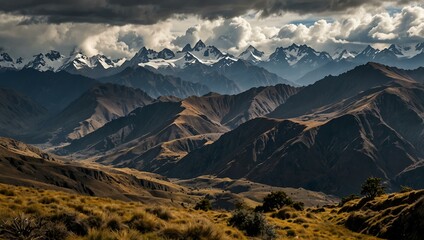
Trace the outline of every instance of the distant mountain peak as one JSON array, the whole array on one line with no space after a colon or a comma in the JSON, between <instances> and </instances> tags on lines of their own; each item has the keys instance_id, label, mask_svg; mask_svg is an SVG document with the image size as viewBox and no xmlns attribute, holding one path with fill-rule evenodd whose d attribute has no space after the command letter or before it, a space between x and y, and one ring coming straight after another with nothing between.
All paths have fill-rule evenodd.
<instances>
[{"instance_id":1,"label":"distant mountain peak","mask_svg":"<svg viewBox=\"0 0 424 240\"><path fill-rule=\"evenodd\" d=\"M367 45L367 47L357 55L360 56L361 58L361 56L373 59L375 56L379 51L379 50L374 48L370 45Z\"/></svg>"},{"instance_id":2,"label":"distant mountain peak","mask_svg":"<svg viewBox=\"0 0 424 240\"><path fill-rule=\"evenodd\" d=\"M195 45L193 49L195 51L200 51L205 48L206 48L206 46L203 42L202 40L199 40Z\"/></svg>"},{"instance_id":3,"label":"distant mountain peak","mask_svg":"<svg viewBox=\"0 0 424 240\"><path fill-rule=\"evenodd\" d=\"M147 62L151 59L153 59L157 57L157 52L151 49L147 49L146 47L142 47L135 55L131 60L132 65L135 65L139 63L143 63Z\"/></svg>"},{"instance_id":4,"label":"distant mountain peak","mask_svg":"<svg viewBox=\"0 0 424 240\"><path fill-rule=\"evenodd\" d=\"M164 48L164 49L159 52L158 51L157 57L162 59L166 59L165 60L171 59L175 57L175 55L173 51L167 48Z\"/></svg>"},{"instance_id":5,"label":"distant mountain peak","mask_svg":"<svg viewBox=\"0 0 424 240\"><path fill-rule=\"evenodd\" d=\"M337 61L354 59L357 54L356 52L352 52L346 49L344 49L340 52L336 52L336 53L333 57L333 59Z\"/></svg>"},{"instance_id":6,"label":"distant mountain peak","mask_svg":"<svg viewBox=\"0 0 424 240\"><path fill-rule=\"evenodd\" d=\"M192 45L188 43L188 44L185 45L181 52L189 52L193 50L194 49L190 46Z\"/></svg>"},{"instance_id":7,"label":"distant mountain peak","mask_svg":"<svg viewBox=\"0 0 424 240\"><path fill-rule=\"evenodd\" d=\"M54 61L60 59L62 57L60 53L60 52L53 50L52 50L44 55L46 56L46 57L52 61Z\"/></svg>"},{"instance_id":8,"label":"distant mountain peak","mask_svg":"<svg viewBox=\"0 0 424 240\"><path fill-rule=\"evenodd\" d=\"M261 58L264 54L264 52L260 51L253 46L251 45L249 45L244 52L242 52L239 56L239 58L241 58L245 60L255 60L253 61L261 60Z\"/></svg>"},{"instance_id":9,"label":"distant mountain peak","mask_svg":"<svg viewBox=\"0 0 424 240\"><path fill-rule=\"evenodd\" d=\"M13 62L13 60L8 53L4 52L3 51L0 55L0 62Z\"/></svg>"}]
</instances>

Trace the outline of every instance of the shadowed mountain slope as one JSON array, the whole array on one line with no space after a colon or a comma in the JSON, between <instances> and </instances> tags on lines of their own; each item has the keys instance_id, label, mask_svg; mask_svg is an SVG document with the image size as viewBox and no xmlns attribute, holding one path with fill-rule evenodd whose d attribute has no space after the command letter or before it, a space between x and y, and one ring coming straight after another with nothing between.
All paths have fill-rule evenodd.
<instances>
[{"instance_id":1,"label":"shadowed mountain slope","mask_svg":"<svg viewBox=\"0 0 424 240\"><path fill-rule=\"evenodd\" d=\"M90 89L83 94L60 113L47 121L41 130L36 133L38 139L44 136L49 139L49 142L56 144L80 138L96 130L112 120L126 115L136 108L144 106L153 102L155 100L140 90L127 87L121 85L107 84L99 84ZM39 141L46 141L46 138Z\"/></svg>"},{"instance_id":2,"label":"shadowed mountain slope","mask_svg":"<svg viewBox=\"0 0 424 240\"><path fill-rule=\"evenodd\" d=\"M166 96L170 95L183 98L189 96L196 95L200 96L207 93L211 90L204 85L197 83L190 82L184 81L177 77L169 76L165 76L151 71L145 68L141 67L137 67L133 68L129 67L119 73L109 77L101 78L100 81L107 82L124 85L126 86L140 89L147 93L148 95L153 97Z\"/></svg>"},{"instance_id":3,"label":"shadowed mountain slope","mask_svg":"<svg viewBox=\"0 0 424 240\"><path fill-rule=\"evenodd\" d=\"M84 92L96 84L96 81L79 75L73 75L66 72L59 72L55 73L49 71L45 72L41 72L31 69L26 69L19 71L10 71L0 72L0 87L14 90L29 97L39 104L40 104L48 110L50 114L55 114L61 111Z\"/></svg>"},{"instance_id":4,"label":"shadowed mountain slope","mask_svg":"<svg viewBox=\"0 0 424 240\"><path fill-rule=\"evenodd\" d=\"M223 133L227 132L242 123L253 118L267 114L298 91L299 89L284 85L278 85L274 87L255 88L237 95L221 95L212 93L201 97L190 97L179 102L154 103L143 108L135 110L127 116L115 120L94 132L78 140L73 141L70 145L62 149L68 153L74 153L86 155L105 153L99 161L103 163L152 171L168 162L180 159L189 152L217 139Z\"/></svg>"},{"instance_id":5,"label":"shadowed mountain slope","mask_svg":"<svg viewBox=\"0 0 424 240\"><path fill-rule=\"evenodd\" d=\"M37 123L44 119L48 115L47 110L31 99L13 90L0 88L0 135L7 136L17 136L22 135L31 130L35 127Z\"/></svg>"}]
</instances>

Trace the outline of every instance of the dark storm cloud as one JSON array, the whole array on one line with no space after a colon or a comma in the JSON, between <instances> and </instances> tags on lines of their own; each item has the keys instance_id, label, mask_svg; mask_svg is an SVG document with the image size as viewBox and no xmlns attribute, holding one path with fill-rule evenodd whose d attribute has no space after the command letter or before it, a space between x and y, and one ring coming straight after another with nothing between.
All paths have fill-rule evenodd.
<instances>
[{"instance_id":1,"label":"dark storm cloud","mask_svg":"<svg viewBox=\"0 0 424 240\"><path fill-rule=\"evenodd\" d=\"M28 16L24 23L50 22L51 23L74 22L106 23L117 25L130 23L141 24L152 24L165 19L181 14L191 14L199 16L203 18L212 19L219 17L229 18L242 15L251 10L261 11L263 16L285 12L294 12L303 14L310 13L339 12L366 4L371 5L380 5L384 2L406 3L410 0L396 1L398 0L59 0L0 0L0 11L3 12Z\"/></svg>"}]
</instances>

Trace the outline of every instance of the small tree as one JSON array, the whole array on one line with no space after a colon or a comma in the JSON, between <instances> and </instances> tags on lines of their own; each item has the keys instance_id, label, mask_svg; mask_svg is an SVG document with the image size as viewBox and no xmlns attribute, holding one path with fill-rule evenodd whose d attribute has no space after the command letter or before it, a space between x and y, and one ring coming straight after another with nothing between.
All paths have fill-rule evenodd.
<instances>
[{"instance_id":1,"label":"small tree","mask_svg":"<svg viewBox=\"0 0 424 240\"><path fill-rule=\"evenodd\" d=\"M196 210L200 210L207 211L211 209L212 209L211 203L210 203L209 199L205 198L202 199L202 200L197 203L196 204L194 208Z\"/></svg>"},{"instance_id":2,"label":"small tree","mask_svg":"<svg viewBox=\"0 0 424 240\"><path fill-rule=\"evenodd\" d=\"M363 195L367 198L372 199L385 193L384 191L384 187L382 185L382 179L380 178L374 177L370 177L362 184L361 191L361 195Z\"/></svg>"},{"instance_id":3,"label":"small tree","mask_svg":"<svg viewBox=\"0 0 424 240\"><path fill-rule=\"evenodd\" d=\"M275 210L281 209L283 206L288 205L292 205L293 201L285 192L281 191L276 191L278 192L272 192L266 196L263 200L263 204L261 208L264 212L269 212Z\"/></svg>"}]
</instances>

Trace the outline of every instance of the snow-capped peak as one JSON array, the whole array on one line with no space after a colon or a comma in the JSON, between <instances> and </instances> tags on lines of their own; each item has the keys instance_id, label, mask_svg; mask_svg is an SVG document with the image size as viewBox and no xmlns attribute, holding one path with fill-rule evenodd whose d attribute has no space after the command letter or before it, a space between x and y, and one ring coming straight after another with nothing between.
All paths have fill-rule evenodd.
<instances>
[{"instance_id":1,"label":"snow-capped peak","mask_svg":"<svg viewBox=\"0 0 424 240\"><path fill-rule=\"evenodd\" d=\"M143 63L147 62L152 59L156 59L158 54L157 52L151 49L147 49L146 47L142 47L130 61L131 65L136 65L139 63Z\"/></svg>"},{"instance_id":2,"label":"snow-capped peak","mask_svg":"<svg viewBox=\"0 0 424 240\"><path fill-rule=\"evenodd\" d=\"M4 52L0 54L0 62L13 62L13 60L8 53Z\"/></svg>"},{"instance_id":3,"label":"snow-capped peak","mask_svg":"<svg viewBox=\"0 0 424 240\"><path fill-rule=\"evenodd\" d=\"M302 60L302 63L312 64L322 60L324 61L328 61L332 59L328 53L324 52L319 52L310 47L306 45L298 45L294 43L286 48L282 47L277 48L273 54L271 54L269 60L275 62L280 62L287 63L291 66L296 64Z\"/></svg>"},{"instance_id":4,"label":"snow-capped peak","mask_svg":"<svg viewBox=\"0 0 424 240\"><path fill-rule=\"evenodd\" d=\"M53 50L49 51L51 52L45 54L45 55L50 61L54 61L59 59L63 56L60 53L60 52Z\"/></svg>"},{"instance_id":5,"label":"snow-capped peak","mask_svg":"<svg viewBox=\"0 0 424 240\"><path fill-rule=\"evenodd\" d=\"M244 60L249 61L255 62L263 60L262 59L263 54L264 56L264 52L258 50L254 47L252 45L248 45L250 46L243 52L239 55L239 58Z\"/></svg>"},{"instance_id":6,"label":"snow-capped peak","mask_svg":"<svg viewBox=\"0 0 424 240\"><path fill-rule=\"evenodd\" d=\"M3 53L0 53L0 68L13 68L11 69L15 68L15 65L13 60L8 53L5 52L1 52Z\"/></svg>"},{"instance_id":7,"label":"snow-capped peak","mask_svg":"<svg viewBox=\"0 0 424 240\"><path fill-rule=\"evenodd\" d=\"M27 68L32 68L41 71L58 71L65 62L67 58L59 53L59 52L52 50L51 51L45 54L39 53L41 54L34 55L32 60L27 63L24 67Z\"/></svg>"},{"instance_id":8,"label":"snow-capped peak","mask_svg":"<svg viewBox=\"0 0 424 240\"><path fill-rule=\"evenodd\" d=\"M104 69L107 69L115 66L115 63L111 60L105 56L103 55L98 54L98 55L93 56L90 58L89 59L90 63L90 67L93 68L98 66L99 63Z\"/></svg>"},{"instance_id":9,"label":"snow-capped peak","mask_svg":"<svg viewBox=\"0 0 424 240\"><path fill-rule=\"evenodd\" d=\"M419 49L420 47L419 45L413 46L414 45L409 45L403 46L392 44L387 50L391 52L397 56L395 57L402 58L411 58L418 54L422 52L422 48L421 50Z\"/></svg>"},{"instance_id":10,"label":"snow-capped peak","mask_svg":"<svg viewBox=\"0 0 424 240\"><path fill-rule=\"evenodd\" d=\"M86 56L86 55L81 52L75 52L69 57L59 70L61 70L66 69L70 67L79 70L90 68L91 69L98 67L102 67L104 69L120 66L119 64L113 61L104 55L99 54L91 57ZM119 63L122 64L125 60L124 58L124 61L120 61Z\"/></svg>"},{"instance_id":11,"label":"snow-capped peak","mask_svg":"<svg viewBox=\"0 0 424 240\"><path fill-rule=\"evenodd\" d=\"M373 46L368 45L363 51L358 54L359 55L374 58L377 53L380 52L379 50L372 47Z\"/></svg>"},{"instance_id":12,"label":"snow-capped peak","mask_svg":"<svg viewBox=\"0 0 424 240\"><path fill-rule=\"evenodd\" d=\"M269 60L273 62L286 62L287 64L287 58L288 58L285 51L283 47L277 47L275 51L270 55Z\"/></svg>"},{"instance_id":13,"label":"snow-capped peak","mask_svg":"<svg viewBox=\"0 0 424 240\"><path fill-rule=\"evenodd\" d=\"M164 49L160 51L157 55L158 58L164 59L166 60L171 59L175 57L175 53L171 50L167 48L164 48Z\"/></svg>"},{"instance_id":14,"label":"snow-capped peak","mask_svg":"<svg viewBox=\"0 0 424 240\"><path fill-rule=\"evenodd\" d=\"M344 49L339 52L338 50L335 54L334 53L333 59L337 61L346 60L354 59L357 54L357 52L349 51L345 49Z\"/></svg>"}]
</instances>

